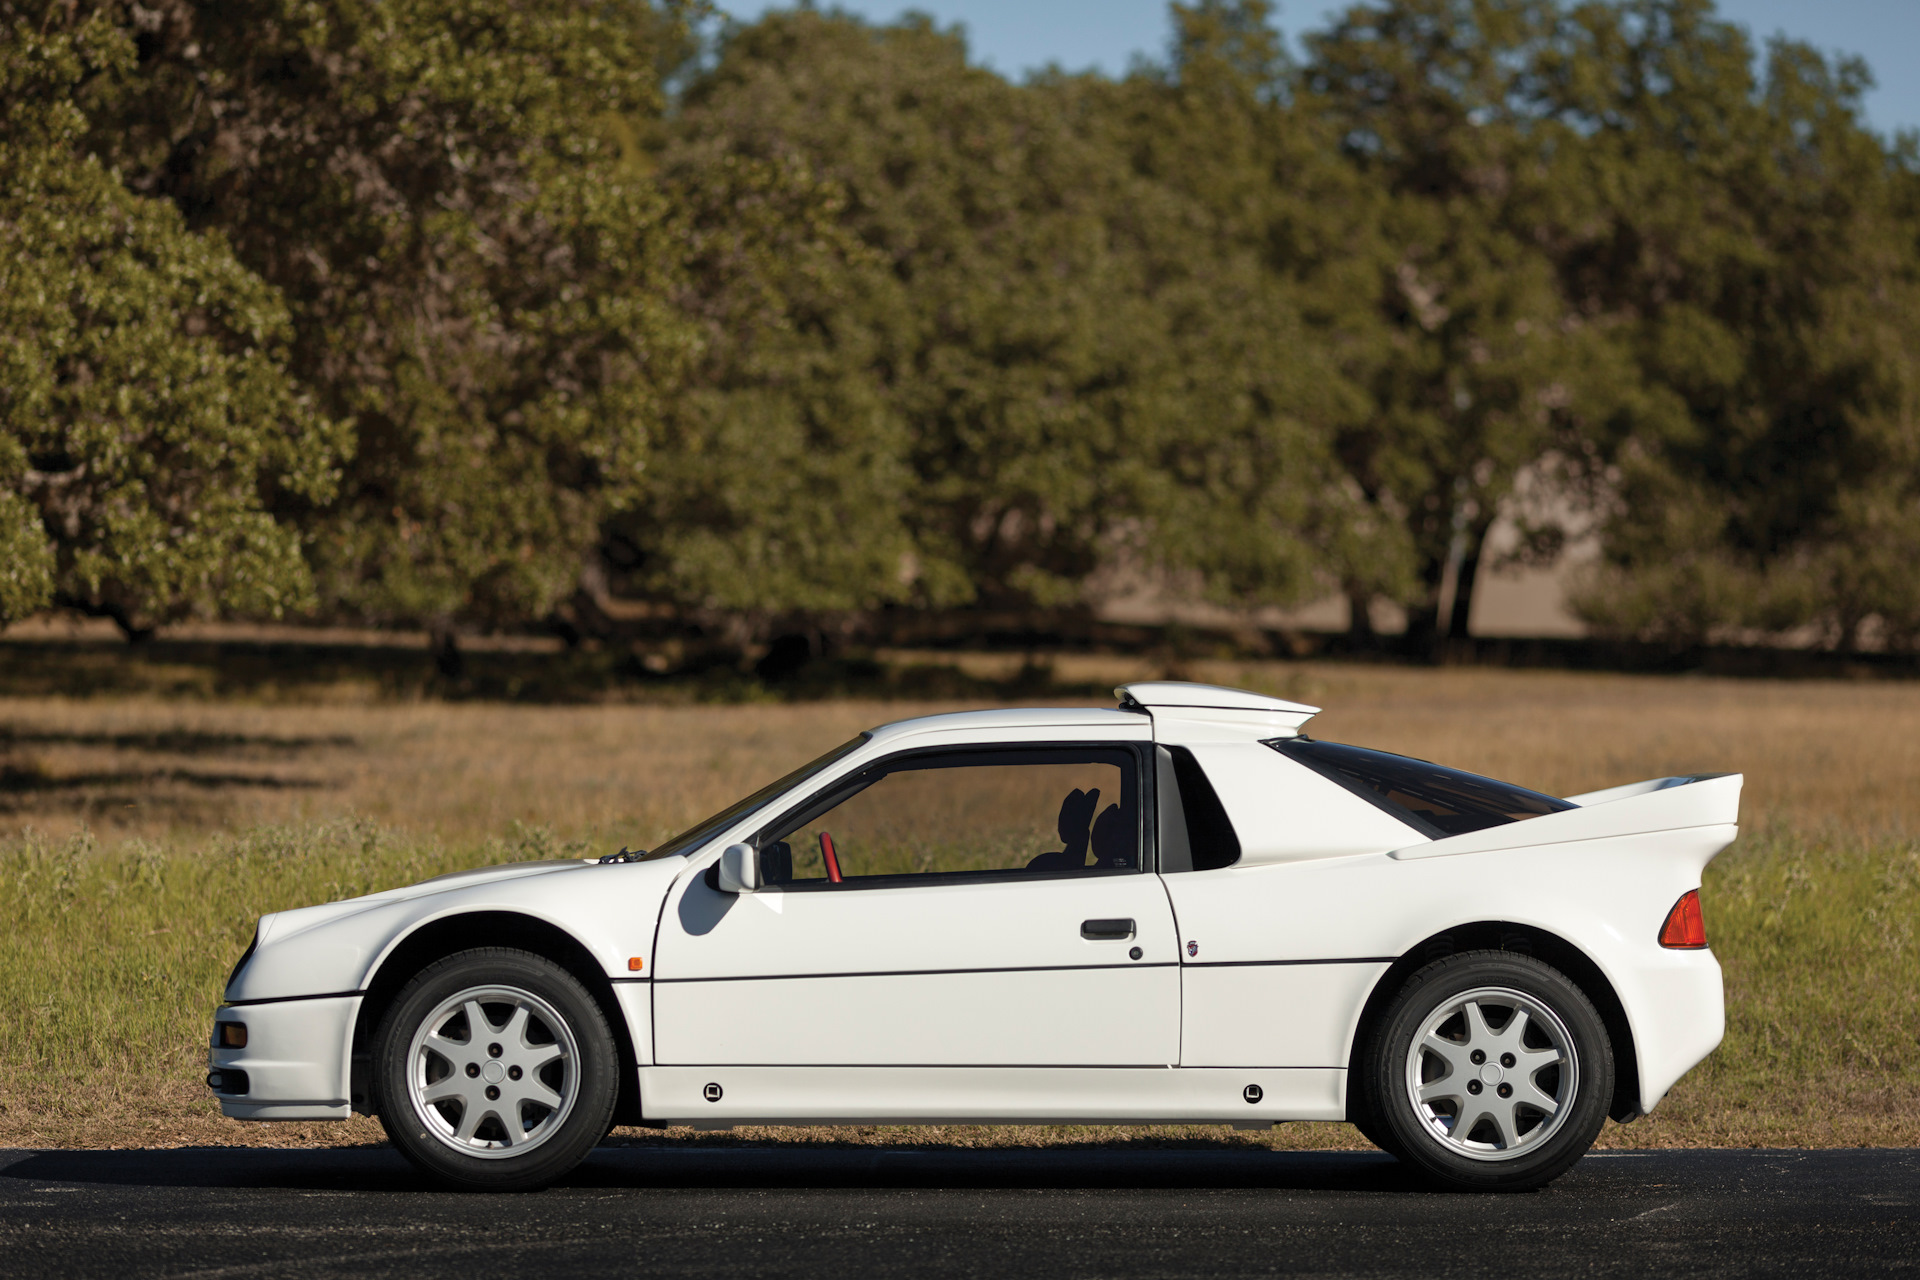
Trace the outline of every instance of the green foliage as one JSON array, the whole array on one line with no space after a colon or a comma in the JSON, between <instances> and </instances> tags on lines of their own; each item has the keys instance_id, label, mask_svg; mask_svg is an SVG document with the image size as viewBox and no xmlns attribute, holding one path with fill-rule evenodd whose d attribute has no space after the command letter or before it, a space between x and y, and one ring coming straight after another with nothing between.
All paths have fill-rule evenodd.
<instances>
[{"instance_id":1,"label":"green foliage","mask_svg":"<svg viewBox=\"0 0 1920 1280\"><path fill-rule=\"evenodd\" d=\"M131 187L171 199L196 227L222 230L244 262L282 292L295 325L294 370L329 413L353 418L359 443L335 504L286 504L315 534L314 554L329 611L443 627L537 619L572 589L604 517L636 499L662 391L676 380L692 338L666 298L675 263L666 209L655 185L623 166L616 120L659 110L656 59L680 37L677 13L636 0L586 6L559 0L508 6L474 0L409 0L380 4L280 0L243 6L174 0L140 11L140 62L87 88L93 145L121 166Z\"/></svg>"},{"instance_id":2,"label":"green foliage","mask_svg":"<svg viewBox=\"0 0 1920 1280\"><path fill-rule=\"evenodd\" d=\"M1185 414L1156 462L1166 509L1150 533L1172 562L1199 569L1213 598L1229 603L1287 603L1308 586L1402 597L1409 591L1413 550L1398 520L1384 519L1334 446L1370 412L1364 384L1381 337L1364 301L1370 262L1376 253L1373 185L1342 158L1325 122L1290 106L1294 76L1265 0L1205 0L1173 7L1174 35L1171 65L1139 71L1104 94L1103 108L1140 176L1182 197L1177 217L1154 241L1153 275L1176 285L1163 291L1183 394L1161 408Z\"/></svg>"},{"instance_id":3,"label":"green foliage","mask_svg":"<svg viewBox=\"0 0 1920 1280\"><path fill-rule=\"evenodd\" d=\"M68 99L85 76L124 62L125 45L98 22L71 33L42 33L14 14L0 9L0 98L11 104L0 127L0 528L0 623L54 601L113 617L131 632L199 610L273 617L312 605L313 592L297 534L273 520L269 507L276 494L323 502L332 492L344 443L339 428L319 418L286 370L289 330L278 296L235 260L220 237L190 233L174 206L128 192L94 157L75 154L84 120Z\"/></svg>"},{"instance_id":4,"label":"green foliage","mask_svg":"<svg viewBox=\"0 0 1920 1280\"><path fill-rule=\"evenodd\" d=\"M1719 1095L1728 1108L1764 1107L1785 1078L1822 1091L1867 1085L1899 1092L1920 1079L1920 1047L1913 1030L1920 1005L1913 979L1920 960L1913 924L1920 911L1920 850L1898 842L1864 847L1778 831L1744 839L1709 868L1703 893L1709 937L1725 968L1729 1017L1726 1046L1710 1060L1696 1090Z\"/></svg>"},{"instance_id":5,"label":"green foliage","mask_svg":"<svg viewBox=\"0 0 1920 1280\"><path fill-rule=\"evenodd\" d=\"M1371 188L1374 237L1360 252L1367 305L1362 369L1369 409L1339 431L1336 449L1379 516L1403 526L1414 556L1418 585L1405 597L1418 643L1437 633L1465 635L1473 588L1488 530L1508 504L1518 478L1558 454L1580 458L1588 432L1611 412L1620 373L1603 329L1586 321L1556 276L1559 229L1584 217L1582 190L1566 172L1583 139L1539 100L1538 79L1560 50L1564 12L1550 0L1393 0L1352 6L1329 31L1309 36L1298 109L1321 122ZM1459 567L1452 615L1436 616L1448 561Z\"/></svg>"},{"instance_id":6,"label":"green foliage","mask_svg":"<svg viewBox=\"0 0 1920 1280\"><path fill-rule=\"evenodd\" d=\"M1920 646L1920 460L1914 351L1920 311L1920 141L1880 139L1860 123L1865 67L1777 41L1762 56L1703 0L1365 0L1287 57L1270 0L1173 3L1168 59L1117 79L1046 71L1017 84L970 62L961 36L914 17L883 27L802 6L702 39L700 1L262 0L0 0L6 31L0 233L0 621L58 601L119 618L131 632L195 612L344 616L455 631L578 621L622 593L684 619L754 626L899 608L1083 609L1143 581L1241 606L1345 592L1360 631L1377 597L1408 606L1415 650L1465 633L1490 529L1510 515L1535 559L1596 527L1605 553L1578 605L1604 631L1674 641L1790 634L1840 646Z\"/></svg>"},{"instance_id":7,"label":"green foliage","mask_svg":"<svg viewBox=\"0 0 1920 1280\"><path fill-rule=\"evenodd\" d=\"M665 468L662 485L680 505L634 539L668 577L688 563L722 568L764 608L850 607L902 600L932 606L1058 607L1086 602L1090 575L1117 561L1202 572L1222 594L1294 599L1312 583L1309 531L1322 460L1296 406L1321 401L1293 302L1238 245L1207 240L1208 210L1134 164L1111 84L1055 75L1021 88L967 63L961 40L920 20L878 29L849 18L798 11L732 32L712 70L691 84L667 154L674 169L724 173L727 162L814 173L836 197L832 217L859 250L837 250L840 270L781 299L777 335L725 352L702 391L697 477ZM723 425L760 442L754 451L713 449ZM718 502L704 492L723 482L738 496ZM706 588L705 602L732 604L723 589Z\"/></svg>"},{"instance_id":8,"label":"green foliage","mask_svg":"<svg viewBox=\"0 0 1920 1280\"><path fill-rule=\"evenodd\" d=\"M689 140L669 149L661 173L678 211L687 266L680 303L699 328L701 351L686 383L664 411L641 503L612 522L609 542L629 572L631 588L685 608L759 617L792 611L845 612L904 599L911 583L912 541L903 520L913 482L905 462L907 432L867 369L874 344L843 314L871 296L876 262L839 221L845 206L839 189L790 156L765 159Z\"/></svg>"},{"instance_id":9,"label":"green foliage","mask_svg":"<svg viewBox=\"0 0 1920 1280\"><path fill-rule=\"evenodd\" d=\"M1909 565L1916 545L1915 324L1920 318L1914 227L1916 181L1910 142L1891 150L1858 120L1867 73L1857 62L1829 63L1804 45L1774 42L1757 77L1747 41L1700 0L1649 1L1582 12L1581 55L1569 61L1560 97L1594 128L1579 157L1590 199L1587 228L1562 257L1564 275L1586 311L1614 318L1633 376L1619 414L1591 442L1617 468L1605 568L1582 605L1592 621L1621 631L1688 642L1739 629L1772 633L1811 625L1831 643L1856 644L1870 618L1889 642L1910 647L1919 618Z\"/></svg>"}]
</instances>

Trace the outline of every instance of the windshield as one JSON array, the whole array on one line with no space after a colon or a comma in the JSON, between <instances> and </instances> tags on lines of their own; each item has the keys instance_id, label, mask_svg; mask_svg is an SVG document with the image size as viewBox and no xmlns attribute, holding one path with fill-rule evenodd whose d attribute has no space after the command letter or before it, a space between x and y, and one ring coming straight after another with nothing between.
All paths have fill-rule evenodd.
<instances>
[{"instance_id":1,"label":"windshield","mask_svg":"<svg viewBox=\"0 0 1920 1280\"><path fill-rule=\"evenodd\" d=\"M1570 802L1509 783L1407 757L1376 750L1300 737L1269 741L1267 745L1317 771L1435 839L1477 830L1578 807Z\"/></svg>"},{"instance_id":2,"label":"windshield","mask_svg":"<svg viewBox=\"0 0 1920 1280\"><path fill-rule=\"evenodd\" d=\"M866 743L870 734L862 734L749 795L648 852L639 860L648 861L687 854L705 844L721 831L845 757Z\"/></svg>"}]
</instances>

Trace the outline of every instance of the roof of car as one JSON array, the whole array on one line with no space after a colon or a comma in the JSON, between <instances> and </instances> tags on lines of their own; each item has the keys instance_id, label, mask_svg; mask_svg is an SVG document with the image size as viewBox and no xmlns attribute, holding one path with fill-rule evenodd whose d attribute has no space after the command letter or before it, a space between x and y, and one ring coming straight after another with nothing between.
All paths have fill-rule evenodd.
<instances>
[{"instance_id":1,"label":"roof of car","mask_svg":"<svg viewBox=\"0 0 1920 1280\"><path fill-rule=\"evenodd\" d=\"M873 739L878 740L933 731L983 729L1118 727L1147 729L1149 722L1137 711L1080 707L1054 708L1017 707L937 714L889 723L872 730Z\"/></svg>"}]
</instances>

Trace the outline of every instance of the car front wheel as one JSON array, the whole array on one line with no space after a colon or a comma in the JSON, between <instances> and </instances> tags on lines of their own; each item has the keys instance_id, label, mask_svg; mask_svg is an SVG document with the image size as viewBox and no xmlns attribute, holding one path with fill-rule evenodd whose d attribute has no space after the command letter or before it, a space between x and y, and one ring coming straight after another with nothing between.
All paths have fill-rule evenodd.
<instances>
[{"instance_id":1,"label":"car front wheel","mask_svg":"<svg viewBox=\"0 0 1920 1280\"><path fill-rule=\"evenodd\" d=\"M1528 956L1483 950L1455 955L1417 971L1391 1003L1374 1037L1365 1067L1373 1120L1385 1128L1395 1154L1438 1184L1464 1190L1520 1190L1541 1186L1567 1170L1588 1150L1605 1119L1614 1088L1614 1060L1604 1022L1583 992L1560 971Z\"/></svg>"},{"instance_id":2,"label":"car front wheel","mask_svg":"<svg viewBox=\"0 0 1920 1280\"><path fill-rule=\"evenodd\" d=\"M617 1048L601 1010L580 982L559 965L531 953L502 947L459 952L424 969L400 992L375 1034L374 1063L383 1126L396 1147L414 1164L445 1182L472 1189L523 1190L544 1185L576 1166L608 1130L617 1094Z\"/></svg>"}]
</instances>

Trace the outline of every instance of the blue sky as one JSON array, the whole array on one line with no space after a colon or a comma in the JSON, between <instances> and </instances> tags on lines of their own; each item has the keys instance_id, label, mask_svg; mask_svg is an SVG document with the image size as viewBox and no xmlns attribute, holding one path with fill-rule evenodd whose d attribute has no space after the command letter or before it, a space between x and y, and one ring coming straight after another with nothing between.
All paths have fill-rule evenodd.
<instances>
[{"instance_id":1,"label":"blue sky","mask_svg":"<svg viewBox=\"0 0 1920 1280\"><path fill-rule=\"evenodd\" d=\"M1165 0L840 0L838 6L881 22L909 8L932 14L942 25L963 24L977 59L1012 77L1052 62L1074 71L1094 66L1111 74L1124 71L1137 52L1158 56L1168 35ZM1869 62L1879 86L1866 98L1869 121L1882 132L1920 126L1920 0L1719 0L1720 13L1748 27L1760 40L1780 31L1830 52L1858 53ZM1343 6L1315 0L1283 1L1279 24L1289 36L1324 24L1325 15ZM721 0L721 9L748 20L771 6L756 0Z\"/></svg>"}]
</instances>

